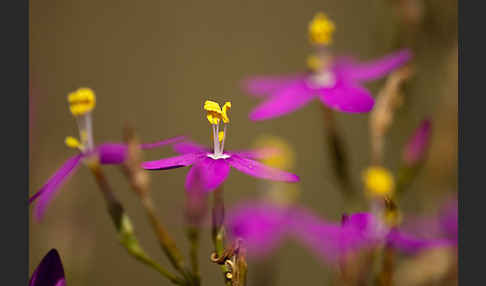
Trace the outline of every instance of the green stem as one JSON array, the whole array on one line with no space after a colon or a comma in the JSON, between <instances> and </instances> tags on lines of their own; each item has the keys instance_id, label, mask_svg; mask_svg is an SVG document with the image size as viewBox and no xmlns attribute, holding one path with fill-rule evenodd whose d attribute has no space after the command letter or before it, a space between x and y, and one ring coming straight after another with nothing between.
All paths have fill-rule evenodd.
<instances>
[{"instance_id":1,"label":"green stem","mask_svg":"<svg viewBox=\"0 0 486 286\"><path fill-rule=\"evenodd\" d=\"M212 238L215 250L217 257L222 257L224 250L225 230L223 225L225 212L223 194L223 188L222 186L213 191L213 198L212 221ZM232 284L231 280L227 279L226 275L230 270L225 264L221 265L221 270L223 274L223 277L227 286L231 286Z\"/></svg>"},{"instance_id":2,"label":"green stem","mask_svg":"<svg viewBox=\"0 0 486 286\"><path fill-rule=\"evenodd\" d=\"M121 244L125 247L129 254L139 261L151 267L175 284L184 285L184 281L168 271L149 257L140 246L135 236L131 220L125 212L120 202L116 198L103 172L102 171L98 162L88 162L88 167L94 176L99 187L107 204L107 207L113 222L117 230Z\"/></svg>"},{"instance_id":3,"label":"green stem","mask_svg":"<svg viewBox=\"0 0 486 286\"><path fill-rule=\"evenodd\" d=\"M188 239L190 243L190 256L192 272L193 278L196 285L200 285L200 273L199 269L198 256L200 237L200 228L197 226L189 226L187 233Z\"/></svg>"}]
</instances>

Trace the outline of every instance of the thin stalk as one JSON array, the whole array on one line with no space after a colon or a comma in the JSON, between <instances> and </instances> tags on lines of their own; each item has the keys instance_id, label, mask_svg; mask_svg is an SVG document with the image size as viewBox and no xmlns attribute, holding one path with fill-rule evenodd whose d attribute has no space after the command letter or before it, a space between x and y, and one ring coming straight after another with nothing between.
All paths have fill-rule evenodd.
<instances>
[{"instance_id":1,"label":"thin stalk","mask_svg":"<svg viewBox=\"0 0 486 286\"><path fill-rule=\"evenodd\" d=\"M222 186L213 191L213 198L212 221L212 238L216 255L218 258L223 256L224 249L225 232L224 225L224 219L225 213L223 193L223 188ZM231 280L227 279L227 274L230 269L223 263L221 267L226 286L231 286L232 284Z\"/></svg>"},{"instance_id":2,"label":"thin stalk","mask_svg":"<svg viewBox=\"0 0 486 286\"><path fill-rule=\"evenodd\" d=\"M187 236L190 243L190 252L191 268L193 277L198 286L199 284L200 286L200 274L198 258L198 254L200 243L200 228L197 226L189 226L188 230L187 231Z\"/></svg>"},{"instance_id":3,"label":"thin stalk","mask_svg":"<svg viewBox=\"0 0 486 286\"><path fill-rule=\"evenodd\" d=\"M184 285L184 281L167 270L149 257L140 247L133 233L133 229L129 218L125 212L121 204L114 195L114 194L98 162L89 162L88 166L96 181L103 195L111 218L120 236L122 245L125 247L129 254L139 261L151 267L175 284Z\"/></svg>"},{"instance_id":4,"label":"thin stalk","mask_svg":"<svg viewBox=\"0 0 486 286\"><path fill-rule=\"evenodd\" d=\"M155 207L150 195L149 178L145 171L140 167L141 161L141 151L137 140L132 129L128 128L125 128L124 136L128 147L126 163L122 165L122 171L129 181L132 188L139 197L142 205L158 240L160 246L174 268L184 276L190 282L190 276L184 265L183 257L174 240L170 235L157 216Z\"/></svg>"},{"instance_id":5,"label":"thin stalk","mask_svg":"<svg viewBox=\"0 0 486 286\"><path fill-rule=\"evenodd\" d=\"M328 108L323 106L322 108L323 112L323 118L326 135L328 151L331 157L332 166L331 166L343 194L348 197L352 196L354 194L353 187L350 177L349 170L349 164L346 151L344 146L343 141L338 131L333 111Z\"/></svg>"}]
</instances>

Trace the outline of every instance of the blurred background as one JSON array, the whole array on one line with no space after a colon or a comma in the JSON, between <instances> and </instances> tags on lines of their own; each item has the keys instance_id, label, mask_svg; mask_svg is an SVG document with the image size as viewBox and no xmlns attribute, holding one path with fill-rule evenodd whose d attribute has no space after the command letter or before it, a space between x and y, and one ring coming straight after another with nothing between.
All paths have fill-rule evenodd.
<instances>
[{"instance_id":1,"label":"blurred background","mask_svg":"<svg viewBox=\"0 0 486 286\"><path fill-rule=\"evenodd\" d=\"M415 51L415 74L407 84L402 105L397 111L390 131L387 136L385 166L397 170L403 143L425 116L432 118L433 132L428 161L401 204L405 212L428 214L438 208L445 198L457 192L457 109L458 95L457 2L453 0L419 0L229 1L93 1L46 0L30 2L30 195L36 192L57 168L75 152L64 146L64 137L78 135L75 119L70 116L66 99L67 93L83 86L93 88L97 95L97 105L94 114L94 133L96 142L122 141L122 127L127 123L135 127L141 141L148 142L184 134L199 142L210 144L210 130L202 108L204 100L231 101L233 105L226 144L228 149L250 148L262 134L281 136L293 147L297 158L293 172L301 176L299 202L329 219L339 220L343 210L343 199L332 173L326 146L320 104L316 101L290 115L254 124L248 118L248 112L260 101L247 95L240 88L241 79L249 75L294 73L305 69L305 58L312 50L307 38L307 25L317 11L323 11L336 22L333 51L352 54L362 60L375 58L399 48L410 47ZM81 168L62 189L41 223L30 221L30 274L50 248L57 248L62 256L69 285L170 285L160 274L133 260L117 242L116 233L94 180L87 169ZM184 250L187 245L183 217L185 168L150 173L153 197L162 220ZM290 242L279 250L277 285L295 285L299 283L328 285L330 270L297 244ZM369 115L337 114L337 123L347 149L354 184L359 187L361 171L370 163ZM133 220L137 234L146 250L163 265L170 266L159 249L136 195L132 191L118 168L107 166L105 170L109 180ZM232 171L225 185L225 199L228 206L242 200L258 198L259 180ZM212 248L209 228L203 232L200 259L204 285L222 285L220 269L208 261ZM145 159L155 159L173 154L169 147L144 152ZM384 86L382 79L366 86L375 94ZM250 286L254 269L250 260L249 270Z\"/></svg>"}]
</instances>

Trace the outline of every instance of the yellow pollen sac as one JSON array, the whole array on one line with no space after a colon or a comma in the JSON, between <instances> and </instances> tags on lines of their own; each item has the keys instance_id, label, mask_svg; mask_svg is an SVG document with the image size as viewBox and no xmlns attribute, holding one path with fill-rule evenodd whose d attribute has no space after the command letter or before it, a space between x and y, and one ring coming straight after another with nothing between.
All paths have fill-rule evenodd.
<instances>
[{"instance_id":1,"label":"yellow pollen sac","mask_svg":"<svg viewBox=\"0 0 486 286\"><path fill-rule=\"evenodd\" d=\"M80 88L75 91L68 94L68 102L70 106L70 111L74 116L78 116L83 115L91 111L95 107L96 101L95 93L91 89L87 88Z\"/></svg>"},{"instance_id":2,"label":"yellow pollen sac","mask_svg":"<svg viewBox=\"0 0 486 286\"><path fill-rule=\"evenodd\" d=\"M212 124L219 124L219 123L222 118L222 112L220 107L218 103L214 102L215 101L206 100L204 104L204 108L207 112L207 118L211 125Z\"/></svg>"},{"instance_id":3,"label":"yellow pollen sac","mask_svg":"<svg viewBox=\"0 0 486 286\"><path fill-rule=\"evenodd\" d=\"M229 123L230 119L229 121L228 113L227 113L231 108L231 102L227 102L223 105L222 110L222 119L224 123Z\"/></svg>"},{"instance_id":4,"label":"yellow pollen sac","mask_svg":"<svg viewBox=\"0 0 486 286\"><path fill-rule=\"evenodd\" d=\"M323 12L317 13L309 24L308 28L310 41L313 44L324 45L328 45L332 43L332 35L335 29L334 24Z\"/></svg>"},{"instance_id":5,"label":"yellow pollen sac","mask_svg":"<svg viewBox=\"0 0 486 286\"><path fill-rule=\"evenodd\" d=\"M224 138L224 131L220 131L218 135L218 138L219 142L222 142Z\"/></svg>"},{"instance_id":6,"label":"yellow pollen sac","mask_svg":"<svg viewBox=\"0 0 486 286\"><path fill-rule=\"evenodd\" d=\"M75 149L82 149L82 144L76 138L69 136L65 138L65 144L69 147Z\"/></svg>"},{"instance_id":7,"label":"yellow pollen sac","mask_svg":"<svg viewBox=\"0 0 486 286\"><path fill-rule=\"evenodd\" d=\"M382 197L386 196L388 197L392 196L395 188L394 178L390 171L382 167L376 166L372 166L367 168L363 174L363 178L366 190L372 195Z\"/></svg>"},{"instance_id":8,"label":"yellow pollen sac","mask_svg":"<svg viewBox=\"0 0 486 286\"><path fill-rule=\"evenodd\" d=\"M317 71L321 69L323 65L322 66L322 62L318 57L314 55L311 55L307 57L307 67L312 71Z\"/></svg>"}]
</instances>

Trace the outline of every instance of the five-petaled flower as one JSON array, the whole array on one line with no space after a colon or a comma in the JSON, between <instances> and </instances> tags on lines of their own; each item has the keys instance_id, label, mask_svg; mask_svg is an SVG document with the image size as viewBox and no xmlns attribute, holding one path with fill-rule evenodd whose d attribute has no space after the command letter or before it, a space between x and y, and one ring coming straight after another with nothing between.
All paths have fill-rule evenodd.
<instances>
[{"instance_id":1,"label":"five-petaled flower","mask_svg":"<svg viewBox=\"0 0 486 286\"><path fill-rule=\"evenodd\" d=\"M209 100L204 103L204 108L207 112L207 118L212 128L214 145L212 151L210 149L188 141L175 144L174 149L182 155L154 161L147 161L142 164L143 168L149 170L161 170L189 166L193 165L188 174L186 180L186 189L193 189L197 183L206 191L211 191L219 187L227 177L229 173L230 166L242 172L255 177L279 181L294 182L298 181L299 177L293 174L269 167L254 160L264 157L267 153L261 150L232 152L224 150L227 133L227 126L229 122L228 111L231 107L231 102L226 102L221 109L218 103ZM223 123L223 131L220 131L220 124Z\"/></svg>"},{"instance_id":2,"label":"five-petaled flower","mask_svg":"<svg viewBox=\"0 0 486 286\"><path fill-rule=\"evenodd\" d=\"M51 249L45 256L40 263L33 273L31 277L29 282L29 286L66 286L65 275L61 260L59 255L56 249Z\"/></svg>"},{"instance_id":3,"label":"five-petaled flower","mask_svg":"<svg viewBox=\"0 0 486 286\"><path fill-rule=\"evenodd\" d=\"M407 50L402 50L373 61L361 63L349 57L340 57L332 58L327 47L331 42L334 24L320 12L309 25L309 34L311 42L317 47L317 53L308 57L308 66L310 71L298 74L277 76L257 76L248 78L244 82L244 88L252 95L265 98L264 102L253 110L249 115L250 119L256 121L269 119L290 113L305 105L317 97L325 106L341 112L356 113L370 112L374 105L374 101L369 91L362 87L359 83L377 79L386 75L390 72L406 63L411 57L411 52Z\"/></svg>"},{"instance_id":4,"label":"five-petaled flower","mask_svg":"<svg viewBox=\"0 0 486 286\"><path fill-rule=\"evenodd\" d=\"M440 238L427 239L419 237L395 227L389 227L380 219L370 213L357 213L350 215L344 215L341 223L330 222L319 217L303 207L295 206L285 206L261 202L251 202L234 207L229 211L227 225L228 233L232 239L242 239L242 243L247 248L249 256L266 256L270 251L274 250L283 239L287 237L298 241L309 247L313 252L330 264L336 263L368 249L373 249L384 244L408 254L413 254L427 248L443 245L446 241Z\"/></svg>"},{"instance_id":5,"label":"five-petaled flower","mask_svg":"<svg viewBox=\"0 0 486 286\"><path fill-rule=\"evenodd\" d=\"M43 216L47 207L57 193L62 185L77 169L83 160L86 164L121 164L125 161L127 149L126 145L122 143L104 143L95 147L93 136L91 111L94 109L96 100L94 92L88 88L81 88L69 94L68 99L71 113L76 119L79 128L80 140L72 137L67 137L65 142L68 147L74 148L79 150L78 154L68 159L29 200L29 203L36 201L34 212L35 218L40 220ZM141 144L141 149L151 149L180 141L184 137L176 137L163 141L146 144Z\"/></svg>"}]
</instances>

